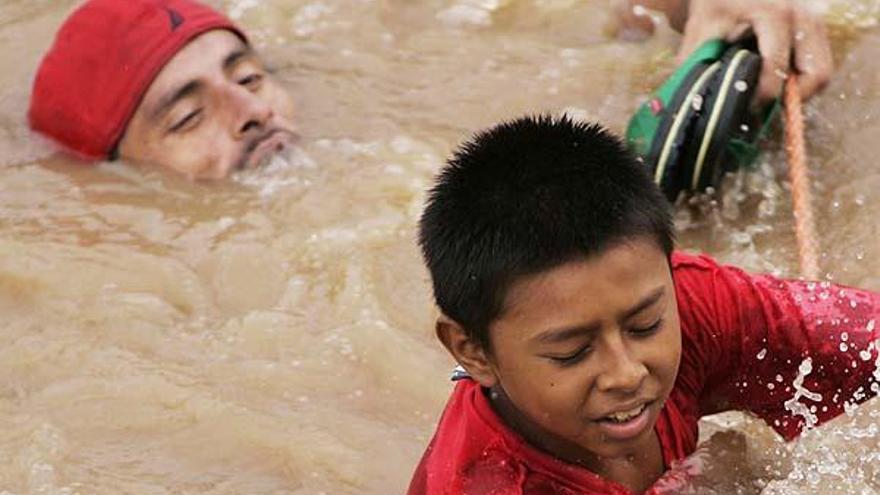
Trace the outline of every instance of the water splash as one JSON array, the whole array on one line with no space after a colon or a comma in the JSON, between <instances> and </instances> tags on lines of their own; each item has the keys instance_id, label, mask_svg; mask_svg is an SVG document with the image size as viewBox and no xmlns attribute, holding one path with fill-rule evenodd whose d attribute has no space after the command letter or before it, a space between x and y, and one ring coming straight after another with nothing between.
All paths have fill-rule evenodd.
<instances>
[{"instance_id":1,"label":"water splash","mask_svg":"<svg viewBox=\"0 0 880 495\"><path fill-rule=\"evenodd\" d=\"M245 12L259 5L259 0L239 0L233 3L228 10L228 14L230 18L237 20L241 19Z\"/></svg>"},{"instance_id":2,"label":"water splash","mask_svg":"<svg viewBox=\"0 0 880 495\"><path fill-rule=\"evenodd\" d=\"M296 36L303 38L311 36L328 25L326 18L335 12L335 7L324 2L318 1L303 5L292 20L293 31Z\"/></svg>"},{"instance_id":3,"label":"water splash","mask_svg":"<svg viewBox=\"0 0 880 495\"><path fill-rule=\"evenodd\" d=\"M798 367L798 374L793 383L793 387L795 390L794 396L789 400L784 403L784 408L796 416L800 416L804 419L805 425L804 429L807 430L816 426L818 419L810 407L798 400L802 397L819 403L822 399L822 395L811 391L804 387L803 383L806 376L812 372L812 358L805 358Z\"/></svg>"},{"instance_id":4,"label":"water splash","mask_svg":"<svg viewBox=\"0 0 880 495\"><path fill-rule=\"evenodd\" d=\"M506 0L462 0L437 14L437 19L445 24L459 27L466 26L489 27L492 23L492 14L510 2Z\"/></svg>"}]
</instances>

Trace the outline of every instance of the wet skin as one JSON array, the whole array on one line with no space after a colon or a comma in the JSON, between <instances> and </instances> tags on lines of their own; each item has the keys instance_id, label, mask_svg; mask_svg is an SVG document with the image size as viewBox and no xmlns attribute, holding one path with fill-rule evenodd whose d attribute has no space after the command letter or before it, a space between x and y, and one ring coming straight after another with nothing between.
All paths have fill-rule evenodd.
<instances>
[{"instance_id":1,"label":"wet skin","mask_svg":"<svg viewBox=\"0 0 880 495\"><path fill-rule=\"evenodd\" d=\"M484 350L453 321L441 316L437 327L438 335L453 355L487 391L499 416L533 445L564 460L581 465L606 478L620 483L637 492L643 491L665 471L659 441L653 429L662 406L673 388L681 355L680 327L674 288L666 255L650 240L641 238L617 245L591 258L569 262L550 270L517 280L506 294L503 314L489 325L491 352ZM637 415L621 424L609 421L609 415L628 411Z\"/></svg>"},{"instance_id":2,"label":"wet skin","mask_svg":"<svg viewBox=\"0 0 880 495\"><path fill-rule=\"evenodd\" d=\"M292 101L289 96L267 72L257 56L238 36L227 30L214 30L201 35L188 44L165 65L147 91L129 124L118 148L120 157L131 161L156 165L184 175L192 179L220 179L235 170L255 167L267 161L271 155L291 145L295 138Z\"/></svg>"}]
</instances>

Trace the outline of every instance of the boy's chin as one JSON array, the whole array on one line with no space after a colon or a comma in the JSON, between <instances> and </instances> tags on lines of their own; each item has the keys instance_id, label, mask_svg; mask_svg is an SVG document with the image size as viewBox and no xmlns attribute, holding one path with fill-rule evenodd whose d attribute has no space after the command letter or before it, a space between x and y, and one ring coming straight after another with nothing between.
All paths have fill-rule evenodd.
<instances>
[{"instance_id":1,"label":"boy's chin","mask_svg":"<svg viewBox=\"0 0 880 495\"><path fill-rule=\"evenodd\" d=\"M644 447L653 434L659 414L658 402L656 401L647 406L640 417L635 418L630 424L610 424L605 421L593 421L591 425L597 440L584 447L595 453L598 457L609 458L618 458L644 454Z\"/></svg>"}]
</instances>

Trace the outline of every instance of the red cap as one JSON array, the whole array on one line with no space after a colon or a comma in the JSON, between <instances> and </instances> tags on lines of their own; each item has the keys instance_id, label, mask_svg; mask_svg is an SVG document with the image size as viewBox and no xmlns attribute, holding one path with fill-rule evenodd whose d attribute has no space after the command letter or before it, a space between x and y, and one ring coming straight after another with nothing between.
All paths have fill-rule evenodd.
<instances>
[{"instance_id":1,"label":"red cap","mask_svg":"<svg viewBox=\"0 0 880 495\"><path fill-rule=\"evenodd\" d=\"M57 141L70 151L87 159L107 159L120 140L129 121L151 83L166 63L192 39L209 30L229 29L246 41L245 35L227 17L208 7L191 0L88 0L67 19L58 32L52 46L42 61L35 78L28 116L31 127Z\"/></svg>"}]
</instances>

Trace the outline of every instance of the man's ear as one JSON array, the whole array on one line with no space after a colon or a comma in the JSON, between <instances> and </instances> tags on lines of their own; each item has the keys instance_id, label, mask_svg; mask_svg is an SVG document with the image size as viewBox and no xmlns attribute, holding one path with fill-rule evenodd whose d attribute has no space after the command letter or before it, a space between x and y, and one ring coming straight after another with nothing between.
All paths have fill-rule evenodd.
<instances>
[{"instance_id":1,"label":"man's ear","mask_svg":"<svg viewBox=\"0 0 880 495\"><path fill-rule=\"evenodd\" d=\"M496 384L497 378L487 352L477 340L471 337L465 329L453 319L441 314L437 320L435 329L438 338L461 366L465 368L470 376L484 387L490 388Z\"/></svg>"}]
</instances>

